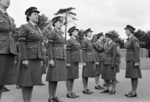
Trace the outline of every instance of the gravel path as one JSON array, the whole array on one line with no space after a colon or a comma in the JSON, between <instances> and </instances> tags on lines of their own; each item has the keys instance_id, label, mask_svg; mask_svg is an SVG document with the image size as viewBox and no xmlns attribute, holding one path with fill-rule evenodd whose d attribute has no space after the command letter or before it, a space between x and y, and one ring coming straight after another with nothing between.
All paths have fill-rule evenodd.
<instances>
[{"instance_id":1,"label":"gravel path","mask_svg":"<svg viewBox=\"0 0 150 102\"><path fill-rule=\"evenodd\" d=\"M150 102L150 70L142 70L142 72L143 78L139 80L139 84L137 94L138 92L138 97L136 98L128 98L123 95L131 90L131 88L130 79L125 79L125 70L123 69L121 69L121 71L118 75L117 73L117 78L119 81L119 82L116 87L116 91L117 91L115 95L103 94L101 94L99 90L96 90L94 89L95 83L94 79L89 79L89 89L91 89L95 93L91 95L86 95L82 94L83 87L82 83L82 79L81 77L75 81L74 90L79 96L80 94L80 98L76 99L70 99L66 98L66 91L67 93L65 82L60 82L58 85L57 94L60 99L64 101L62 102ZM43 86L35 86L33 92L33 97L32 102L48 102L48 86L47 82L45 82L45 74L43 77L43 81L47 85ZM16 89L14 85L12 86L6 86L12 91L3 93L2 99L1 102L23 102L22 99L22 97L21 90ZM103 83L103 82L101 79L100 82L101 86ZM81 76L82 69L80 69L80 74Z\"/></svg>"}]
</instances>

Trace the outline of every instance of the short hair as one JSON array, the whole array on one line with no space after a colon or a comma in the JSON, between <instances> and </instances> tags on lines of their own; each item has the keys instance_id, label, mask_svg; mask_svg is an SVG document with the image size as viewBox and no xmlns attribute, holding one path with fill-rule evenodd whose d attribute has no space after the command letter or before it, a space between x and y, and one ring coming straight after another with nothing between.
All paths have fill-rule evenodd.
<instances>
[{"instance_id":1,"label":"short hair","mask_svg":"<svg viewBox=\"0 0 150 102\"><path fill-rule=\"evenodd\" d=\"M30 17L33 12L30 12L28 15L27 17L26 15L26 20L28 23L30 19L29 19L29 15Z\"/></svg>"}]
</instances>

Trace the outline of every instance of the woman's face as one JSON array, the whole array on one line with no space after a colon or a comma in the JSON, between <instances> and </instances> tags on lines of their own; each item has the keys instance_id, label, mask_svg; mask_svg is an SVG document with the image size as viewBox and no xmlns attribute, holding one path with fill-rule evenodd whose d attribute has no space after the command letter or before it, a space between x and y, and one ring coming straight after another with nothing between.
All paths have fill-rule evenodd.
<instances>
[{"instance_id":1,"label":"woman's face","mask_svg":"<svg viewBox=\"0 0 150 102\"><path fill-rule=\"evenodd\" d=\"M102 41L104 38L104 36L101 36L99 39Z\"/></svg>"},{"instance_id":2,"label":"woman's face","mask_svg":"<svg viewBox=\"0 0 150 102\"><path fill-rule=\"evenodd\" d=\"M0 6L5 7L3 8L8 8L10 5L10 0L0 0Z\"/></svg>"},{"instance_id":3,"label":"woman's face","mask_svg":"<svg viewBox=\"0 0 150 102\"><path fill-rule=\"evenodd\" d=\"M130 36L131 34L130 30L126 29L125 32L127 36Z\"/></svg>"},{"instance_id":4,"label":"woman's face","mask_svg":"<svg viewBox=\"0 0 150 102\"><path fill-rule=\"evenodd\" d=\"M88 38L92 38L92 34L93 36L92 32L88 32L87 35Z\"/></svg>"},{"instance_id":5,"label":"woman's face","mask_svg":"<svg viewBox=\"0 0 150 102\"><path fill-rule=\"evenodd\" d=\"M74 30L72 33L72 35L77 37L78 35L78 30Z\"/></svg>"},{"instance_id":6,"label":"woman's face","mask_svg":"<svg viewBox=\"0 0 150 102\"><path fill-rule=\"evenodd\" d=\"M30 21L34 22L35 23L39 22L38 21L38 13L36 12L32 12L30 16L29 17Z\"/></svg>"},{"instance_id":7,"label":"woman's face","mask_svg":"<svg viewBox=\"0 0 150 102\"><path fill-rule=\"evenodd\" d=\"M110 38L106 36L105 37L106 42L109 42L110 40Z\"/></svg>"},{"instance_id":8,"label":"woman's face","mask_svg":"<svg viewBox=\"0 0 150 102\"><path fill-rule=\"evenodd\" d=\"M56 23L54 24L56 28L61 29L63 25L63 22L61 21L56 21L58 22L54 22Z\"/></svg>"}]
</instances>

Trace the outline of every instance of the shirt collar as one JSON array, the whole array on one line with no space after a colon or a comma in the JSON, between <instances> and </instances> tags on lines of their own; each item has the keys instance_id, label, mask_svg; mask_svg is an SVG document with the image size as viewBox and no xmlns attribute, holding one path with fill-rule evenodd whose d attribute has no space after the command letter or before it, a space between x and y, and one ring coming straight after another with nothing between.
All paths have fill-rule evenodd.
<instances>
[{"instance_id":1,"label":"shirt collar","mask_svg":"<svg viewBox=\"0 0 150 102\"><path fill-rule=\"evenodd\" d=\"M130 38L134 35L130 35L129 38Z\"/></svg>"},{"instance_id":2,"label":"shirt collar","mask_svg":"<svg viewBox=\"0 0 150 102\"><path fill-rule=\"evenodd\" d=\"M108 43L110 44L112 41L111 39Z\"/></svg>"},{"instance_id":3,"label":"shirt collar","mask_svg":"<svg viewBox=\"0 0 150 102\"><path fill-rule=\"evenodd\" d=\"M76 37L72 36L70 37L76 40Z\"/></svg>"},{"instance_id":4,"label":"shirt collar","mask_svg":"<svg viewBox=\"0 0 150 102\"><path fill-rule=\"evenodd\" d=\"M33 26L37 25L31 21L29 21Z\"/></svg>"},{"instance_id":5,"label":"shirt collar","mask_svg":"<svg viewBox=\"0 0 150 102\"><path fill-rule=\"evenodd\" d=\"M4 11L1 7L0 10L4 13L6 13L6 11Z\"/></svg>"}]
</instances>

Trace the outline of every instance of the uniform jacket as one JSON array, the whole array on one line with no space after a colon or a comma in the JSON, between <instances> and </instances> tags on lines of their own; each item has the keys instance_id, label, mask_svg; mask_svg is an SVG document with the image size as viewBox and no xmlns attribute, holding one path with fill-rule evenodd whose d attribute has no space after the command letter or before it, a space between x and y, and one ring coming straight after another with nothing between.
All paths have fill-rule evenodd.
<instances>
[{"instance_id":1,"label":"uniform jacket","mask_svg":"<svg viewBox=\"0 0 150 102\"><path fill-rule=\"evenodd\" d=\"M104 60L104 65L106 65L115 66L116 64L116 59L117 55L116 57L117 53L117 47L116 43L112 42L110 44L106 43L105 45L104 52L104 57L105 55Z\"/></svg>"},{"instance_id":2,"label":"uniform jacket","mask_svg":"<svg viewBox=\"0 0 150 102\"><path fill-rule=\"evenodd\" d=\"M42 59L43 55L42 57L42 34L39 28L35 27L34 25L29 22L29 23L26 24L21 26L19 34L19 47L21 58L21 60L34 59Z\"/></svg>"},{"instance_id":3,"label":"uniform jacket","mask_svg":"<svg viewBox=\"0 0 150 102\"><path fill-rule=\"evenodd\" d=\"M15 34L16 26L13 19L9 16L4 13L0 10L0 54L12 54L16 55L17 54L16 45L14 38L13 34L14 36Z\"/></svg>"},{"instance_id":4,"label":"uniform jacket","mask_svg":"<svg viewBox=\"0 0 150 102\"><path fill-rule=\"evenodd\" d=\"M82 43L81 45L82 49L82 59L84 63L89 62L95 62L96 61L95 57L95 53L94 50L93 45L90 40L89 40L86 38L85 38Z\"/></svg>"},{"instance_id":5,"label":"uniform jacket","mask_svg":"<svg viewBox=\"0 0 150 102\"><path fill-rule=\"evenodd\" d=\"M95 50L95 54L96 62L103 61L104 57L104 47L103 43L97 40L93 45L93 46Z\"/></svg>"},{"instance_id":6,"label":"uniform jacket","mask_svg":"<svg viewBox=\"0 0 150 102\"><path fill-rule=\"evenodd\" d=\"M49 60L54 59L61 59L65 60L66 58L66 52L64 46L66 41L65 40L65 39L62 34L63 32L58 30L55 28L49 33L51 34L46 35L46 39L47 37L49 41L47 52L47 54L49 58Z\"/></svg>"},{"instance_id":7,"label":"uniform jacket","mask_svg":"<svg viewBox=\"0 0 150 102\"><path fill-rule=\"evenodd\" d=\"M120 51L121 50L117 49L117 51L116 55L117 53L116 57L117 55L116 62L117 63L119 63L117 64L121 63L121 56Z\"/></svg>"},{"instance_id":8,"label":"uniform jacket","mask_svg":"<svg viewBox=\"0 0 150 102\"><path fill-rule=\"evenodd\" d=\"M127 53L126 54L126 61L133 61L137 63L140 61L140 51L139 40L134 36L133 36L130 38L129 39L126 44Z\"/></svg>"},{"instance_id":9,"label":"uniform jacket","mask_svg":"<svg viewBox=\"0 0 150 102\"><path fill-rule=\"evenodd\" d=\"M71 37L67 42L66 48L67 62L67 63L74 62L80 62L81 60L81 55L80 57L81 53L80 54L81 50L81 46L79 42L75 39Z\"/></svg>"}]
</instances>

